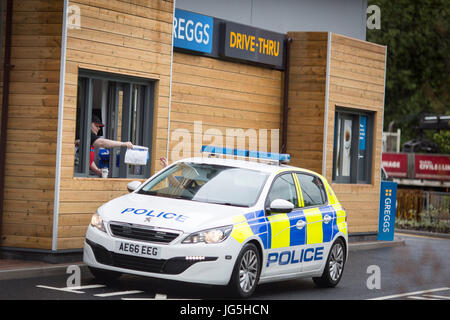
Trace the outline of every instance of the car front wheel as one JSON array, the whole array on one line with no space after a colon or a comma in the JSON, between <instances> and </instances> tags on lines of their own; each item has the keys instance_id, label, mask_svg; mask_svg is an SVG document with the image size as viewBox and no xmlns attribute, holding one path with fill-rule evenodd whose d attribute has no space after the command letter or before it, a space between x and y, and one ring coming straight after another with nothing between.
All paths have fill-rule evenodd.
<instances>
[{"instance_id":1,"label":"car front wheel","mask_svg":"<svg viewBox=\"0 0 450 320\"><path fill-rule=\"evenodd\" d=\"M241 251L237 259L230 282L228 286L231 290L233 295L243 298L249 298L254 292L258 283L260 274L261 258L257 248L254 244L248 242Z\"/></svg>"}]
</instances>

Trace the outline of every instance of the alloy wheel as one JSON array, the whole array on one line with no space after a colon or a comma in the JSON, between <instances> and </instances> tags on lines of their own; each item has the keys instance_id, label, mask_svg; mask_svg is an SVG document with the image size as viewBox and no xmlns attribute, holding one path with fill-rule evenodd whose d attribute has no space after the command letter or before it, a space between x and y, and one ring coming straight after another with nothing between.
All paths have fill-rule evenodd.
<instances>
[{"instance_id":1,"label":"alloy wheel","mask_svg":"<svg viewBox=\"0 0 450 320\"><path fill-rule=\"evenodd\" d=\"M336 243L333 247L332 250L330 257L329 266L329 271L332 281L337 281L341 275L343 270L344 262L344 251L343 247L340 243Z\"/></svg>"},{"instance_id":2,"label":"alloy wheel","mask_svg":"<svg viewBox=\"0 0 450 320\"><path fill-rule=\"evenodd\" d=\"M242 258L239 269L239 281L241 289L245 292L250 292L255 285L257 277L259 265L258 260L257 254L254 250L249 250L245 252Z\"/></svg>"}]
</instances>

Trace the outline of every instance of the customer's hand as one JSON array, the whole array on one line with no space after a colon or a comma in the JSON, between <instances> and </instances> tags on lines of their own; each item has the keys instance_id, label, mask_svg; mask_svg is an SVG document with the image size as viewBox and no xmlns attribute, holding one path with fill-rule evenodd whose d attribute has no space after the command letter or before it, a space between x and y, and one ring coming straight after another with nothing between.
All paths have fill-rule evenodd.
<instances>
[{"instance_id":1,"label":"customer's hand","mask_svg":"<svg viewBox=\"0 0 450 320\"><path fill-rule=\"evenodd\" d=\"M160 163L163 168L167 167L168 166L168 162L166 158L165 157L161 157L160 159Z\"/></svg>"}]
</instances>

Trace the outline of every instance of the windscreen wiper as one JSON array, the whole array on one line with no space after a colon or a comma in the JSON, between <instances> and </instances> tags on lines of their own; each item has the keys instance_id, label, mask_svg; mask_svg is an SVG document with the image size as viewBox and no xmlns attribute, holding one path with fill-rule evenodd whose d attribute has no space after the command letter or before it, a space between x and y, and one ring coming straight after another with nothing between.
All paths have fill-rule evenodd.
<instances>
[{"instance_id":1,"label":"windscreen wiper","mask_svg":"<svg viewBox=\"0 0 450 320\"><path fill-rule=\"evenodd\" d=\"M232 203L228 202L212 201L202 200L198 200L192 199L195 201L205 202L207 203L223 205L229 206L244 207L250 207L246 205Z\"/></svg>"}]
</instances>

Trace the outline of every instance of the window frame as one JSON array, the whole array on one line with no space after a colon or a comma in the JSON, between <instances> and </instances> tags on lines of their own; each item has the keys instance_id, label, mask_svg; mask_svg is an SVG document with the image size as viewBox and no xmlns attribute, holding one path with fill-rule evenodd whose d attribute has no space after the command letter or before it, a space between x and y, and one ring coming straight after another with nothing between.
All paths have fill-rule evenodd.
<instances>
[{"instance_id":1,"label":"window frame","mask_svg":"<svg viewBox=\"0 0 450 320\"><path fill-rule=\"evenodd\" d=\"M290 175L294 183L294 187L296 192L295 194L297 198L297 205L296 207L294 203L294 207L293 210L300 209L301 209L300 204L300 200L298 196L298 192L297 185L295 182L295 179L293 174L295 173L294 171L291 171L287 172L282 172L278 174L272 179L270 187L266 195L266 197L264 203L264 210L267 214L269 207L270 209L270 203L268 203L269 197L270 191L271 193L274 184L277 179L284 175Z\"/></svg>"},{"instance_id":2,"label":"window frame","mask_svg":"<svg viewBox=\"0 0 450 320\"><path fill-rule=\"evenodd\" d=\"M78 172L74 163L74 177L81 177L88 178L93 177L89 171L89 156L90 150L91 124L93 108L93 86L94 80L107 81L106 96L106 107L107 113L105 117L102 121L106 124L106 132L102 132L104 136L112 140L131 141L131 135L130 131L132 118L132 91L135 86L140 86L140 105L141 117L138 121L141 127L135 130L142 131L141 136L142 140L140 145L148 147L149 155L149 160L142 173L138 175L129 173L129 165L120 161L119 169L115 167L116 162L114 158L117 152L112 152L115 148L110 148L110 156L109 161L113 178L128 179L145 179L150 177L152 144L153 140L155 96L155 80L79 68L78 75L77 100L77 108L80 112L80 118L76 117L76 136L79 132L80 145L79 146L80 153L79 162L80 169ZM123 90L122 115L120 120L118 117L118 91ZM126 147L120 147L120 160L125 158ZM119 121L121 124L121 136L117 137ZM114 112L117 116L112 116ZM115 136L108 136L111 134Z\"/></svg>"},{"instance_id":3,"label":"window frame","mask_svg":"<svg viewBox=\"0 0 450 320\"><path fill-rule=\"evenodd\" d=\"M292 174L298 175L302 175L309 176L316 178L320 180L322 184L322 191L321 193L324 197L324 202L321 204L308 205L310 206L303 205L301 208L311 208L324 206L328 205L329 201L327 192L324 181L318 176L311 173L305 172L295 172ZM300 179L299 180L298 176L296 178L298 182L298 186L300 189L301 194L304 205L304 200L303 191Z\"/></svg>"},{"instance_id":4,"label":"window frame","mask_svg":"<svg viewBox=\"0 0 450 320\"><path fill-rule=\"evenodd\" d=\"M374 126L375 112L367 110L360 110L336 106L335 111L333 154L332 183L355 184L371 184L373 177L372 171L373 167L373 161L372 157L373 153L373 139L375 127ZM351 150L355 150L358 152L352 152L350 159L350 175L348 176L336 175L336 169L337 161L340 161L342 171L342 163L343 159L342 152L338 153L338 143L341 151L343 147L343 136L344 126L340 125L340 133L337 132L339 119L342 119L341 124L344 120L352 119ZM362 116L366 116L365 141L365 155L361 156L360 151L360 125ZM360 160L363 156L365 164L364 169L360 168ZM361 173L365 175L365 178L360 178Z\"/></svg>"}]
</instances>

